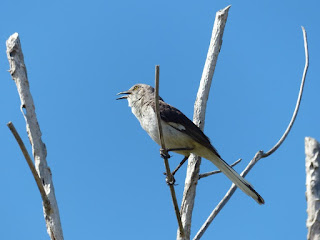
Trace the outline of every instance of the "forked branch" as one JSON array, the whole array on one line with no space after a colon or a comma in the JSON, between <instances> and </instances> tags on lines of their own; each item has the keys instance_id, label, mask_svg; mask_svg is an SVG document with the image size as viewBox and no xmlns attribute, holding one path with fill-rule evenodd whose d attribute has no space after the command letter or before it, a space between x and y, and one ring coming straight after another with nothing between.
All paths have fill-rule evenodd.
<instances>
[{"instance_id":1,"label":"forked branch","mask_svg":"<svg viewBox=\"0 0 320 240\"><path fill-rule=\"evenodd\" d=\"M299 108L302 96L305 81L309 63L308 50L307 36L304 27L302 27L304 43L305 55L305 65L299 92L297 101L295 109L293 115L289 124L286 130L278 142L269 151L265 153L262 151L258 151L253 159L249 163L245 169L240 175L244 178L257 162L261 159L269 156L276 151L287 137L293 125L297 115ZM194 240L199 240L211 223L231 197L237 188L233 183L231 187L228 191L224 197L219 203L202 226L194 238Z\"/></svg>"}]
</instances>

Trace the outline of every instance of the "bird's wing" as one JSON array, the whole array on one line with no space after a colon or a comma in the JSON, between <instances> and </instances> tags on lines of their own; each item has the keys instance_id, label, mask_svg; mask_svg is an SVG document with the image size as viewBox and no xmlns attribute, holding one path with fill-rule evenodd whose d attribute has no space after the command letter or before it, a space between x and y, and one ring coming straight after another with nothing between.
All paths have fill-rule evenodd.
<instances>
[{"instance_id":1,"label":"bird's wing","mask_svg":"<svg viewBox=\"0 0 320 240\"><path fill-rule=\"evenodd\" d=\"M180 111L174 107L160 100L159 103L160 116L162 120L166 122L175 129L188 135L194 139L197 142L212 150L219 158L221 158L216 149L212 146L208 137L204 134L200 128L196 126L193 122ZM153 105L154 109L155 111L155 105L154 107Z\"/></svg>"}]
</instances>

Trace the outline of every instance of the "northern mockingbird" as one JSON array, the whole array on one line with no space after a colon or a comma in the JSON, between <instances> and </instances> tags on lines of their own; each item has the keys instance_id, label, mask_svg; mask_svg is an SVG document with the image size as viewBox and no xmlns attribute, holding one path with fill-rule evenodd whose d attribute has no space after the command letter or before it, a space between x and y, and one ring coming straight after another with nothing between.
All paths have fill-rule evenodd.
<instances>
[{"instance_id":1,"label":"northern mockingbird","mask_svg":"<svg viewBox=\"0 0 320 240\"><path fill-rule=\"evenodd\" d=\"M210 161L224 173L234 184L260 204L264 204L264 200L253 188L251 184L242 177L220 157L216 149L212 146L208 137L188 118L179 110L163 101L163 99L159 97L159 106L163 135L165 143L167 149L184 149L182 150L173 150L173 151L186 157L193 153ZM127 91L118 93L118 95L125 95L116 99L127 99L133 113L139 121L142 127L154 141L160 145L157 120L155 109L155 105L154 88L145 84L136 84Z\"/></svg>"}]
</instances>

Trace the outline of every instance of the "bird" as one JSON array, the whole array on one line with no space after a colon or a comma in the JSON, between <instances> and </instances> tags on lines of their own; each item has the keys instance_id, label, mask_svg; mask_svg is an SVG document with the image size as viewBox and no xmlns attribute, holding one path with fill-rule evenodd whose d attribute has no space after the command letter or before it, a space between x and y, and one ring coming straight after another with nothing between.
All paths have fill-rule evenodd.
<instances>
[{"instance_id":1,"label":"bird","mask_svg":"<svg viewBox=\"0 0 320 240\"><path fill-rule=\"evenodd\" d=\"M217 151L212 145L209 139L198 126L197 126L186 116L179 110L167 103L159 96L159 109L161 121L163 136L166 148L171 149L175 152L182 155L186 158L192 153L196 155L204 158L210 161L218 168L238 187L246 194L254 199L258 204L264 204L264 199L256 192L251 184L237 173L236 171L223 160ZM131 107L132 112L139 121L141 126L157 144L161 145L158 129L157 116L155 109L155 91L152 86L145 84L136 84L129 89L130 90L120 92L116 95L123 95L116 100L127 99L129 107Z\"/></svg>"}]
</instances>

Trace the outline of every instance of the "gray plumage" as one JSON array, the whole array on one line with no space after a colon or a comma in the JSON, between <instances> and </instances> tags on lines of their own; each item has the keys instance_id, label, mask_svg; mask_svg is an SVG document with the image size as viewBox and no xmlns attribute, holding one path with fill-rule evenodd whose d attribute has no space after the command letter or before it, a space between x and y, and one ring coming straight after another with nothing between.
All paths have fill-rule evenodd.
<instances>
[{"instance_id":1,"label":"gray plumage","mask_svg":"<svg viewBox=\"0 0 320 240\"><path fill-rule=\"evenodd\" d=\"M192 150L179 150L174 152L187 156L188 156L192 153L205 158L212 162L214 164L238 187L244 192L255 200L260 204L264 203L263 199L253 188L251 184L242 177L221 158L217 151L212 145L208 137L188 118L180 111L174 107L164 102L160 97L159 102L161 123L162 127L165 144L168 149L172 149L183 148ZM142 127L154 141L160 145L160 141L158 133L158 127L155 110L154 88L145 84L136 84L127 91L118 93L118 95L122 94L125 95L117 99L127 99L133 113L139 121Z\"/></svg>"}]
</instances>

